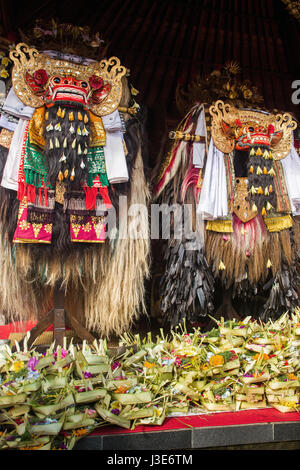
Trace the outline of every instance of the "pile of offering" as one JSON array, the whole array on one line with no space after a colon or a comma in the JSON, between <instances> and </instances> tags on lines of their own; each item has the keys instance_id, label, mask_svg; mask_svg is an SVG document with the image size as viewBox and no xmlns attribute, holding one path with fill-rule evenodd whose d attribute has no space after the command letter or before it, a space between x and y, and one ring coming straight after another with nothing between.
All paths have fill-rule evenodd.
<instances>
[{"instance_id":1,"label":"pile of offering","mask_svg":"<svg viewBox=\"0 0 300 470\"><path fill-rule=\"evenodd\" d=\"M0 348L0 449L37 449L41 450L72 449L77 441L100 426L113 425L131 429L138 425L162 425L167 416L208 413L272 407L282 412L298 411L300 407L300 308L273 322L262 323L247 317L241 322L220 320L211 331L203 334L198 327L188 334L184 326L179 326L167 336L162 332L153 339L151 332L145 336L126 334L121 338L119 352L113 356L105 340L94 341L92 345L87 344L58 347L51 346L43 353L27 349L25 340L22 352L17 342L15 352L7 344Z\"/></svg>"}]
</instances>

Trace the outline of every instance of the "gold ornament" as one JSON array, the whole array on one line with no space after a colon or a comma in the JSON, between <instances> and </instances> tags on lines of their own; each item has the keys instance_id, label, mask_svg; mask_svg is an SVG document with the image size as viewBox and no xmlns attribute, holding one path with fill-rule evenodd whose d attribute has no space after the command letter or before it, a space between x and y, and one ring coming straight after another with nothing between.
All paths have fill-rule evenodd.
<instances>
[{"instance_id":1,"label":"gold ornament","mask_svg":"<svg viewBox=\"0 0 300 470\"><path fill-rule=\"evenodd\" d=\"M110 90L107 96L99 103L91 103L89 106L90 111L98 116L103 116L111 113L118 108L122 95L122 78L126 73L126 68L120 64L120 60L116 57L112 57L107 60L104 59L99 62L95 61L87 65L72 63L68 61L54 59L23 43L19 43L10 53L10 58L13 62L12 77L12 82L14 90L19 99L26 105L31 107L38 108L44 105L44 99L42 95L35 95L26 82L26 74L29 73L32 77L37 70L42 69L46 71L49 77L56 75L68 75L84 81L89 82L90 77L94 75L102 78L103 82L110 85Z\"/></svg>"},{"instance_id":2,"label":"gold ornament","mask_svg":"<svg viewBox=\"0 0 300 470\"><path fill-rule=\"evenodd\" d=\"M219 268L217 269L221 270L225 270L226 268L226 267L222 261L222 259L219 264Z\"/></svg>"},{"instance_id":3,"label":"gold ornament","mask_svg":"<svg viewBox=\"0 0 300 470\"><path fill-rule=\"evenodd\" d=\"M268 158L276 160L280 160L289 154L293 141L293 131L297 128L297 123L289 113L281 114L268 114L264 112L245 109L239 109L218 99L209 109L210 116L212 117L211 122L211 135L215 145L221 152L226 153L232 152L235 146L235 137L234 130L236 126L236 122L239 121L244 125L250 122L267 129L270 124L274 126L274 133L279 132L282 134L280 138L271 140L270 149ZM262 155L262 149L258 148L256 155ZM224 132L224 122L228 127L228 132ZM250 151L250 156L255 155L253 147Z\"/></svg>"}]
</instances>

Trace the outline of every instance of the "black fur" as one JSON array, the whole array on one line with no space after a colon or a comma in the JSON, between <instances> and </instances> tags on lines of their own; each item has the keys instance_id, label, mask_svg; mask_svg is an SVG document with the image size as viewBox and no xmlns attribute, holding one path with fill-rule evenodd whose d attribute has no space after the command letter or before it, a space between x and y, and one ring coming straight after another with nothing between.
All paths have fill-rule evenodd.
<instances>
[{"instance_id":1,"label":"black fur","mask_svg":"<svg viewBox=\"0 0 300 470\"><path fill-rule=\"evenodd\" d=\"M74 186L86 180L88 170L87 159L82 153L81 158L78 154L78 145L80 145L82 152L88 147L89 139L89 135L85 136L77 134L78 127L81 131L85 127L89 133L90 127L89 122L85 123L77 118L79 111L83 117L89 115L82 105L78 104L70 104L63 102L57 102L47 110L48 114L48 118L45 123L45 127L44 136L46 141L46 145L44 153L48 174L48 182L54 189L56 183L59 171L63 173L68 169L68 174L67 181L69 181L73 167L75 172ZM56 116L59 108L66 113L63 118ZM55 130L55 124L61 124L61 131ZM69 121L69 115L73 111L74 121ZM66 156L66 162L59 162L63 154ZM80 166L83 159L86 167L83 170ZM47 126L52 124L53 130L47 131ZM76 138L76 146L72 149L72 143ZM56 138L59 142L59 148L55 147ZM67 141L67 147L63 148L65 137ZM74 129L74 133L70 132L71 125ZM50 141L52 142L53 148L50 148Z\"/></svg>"}]
</instances>

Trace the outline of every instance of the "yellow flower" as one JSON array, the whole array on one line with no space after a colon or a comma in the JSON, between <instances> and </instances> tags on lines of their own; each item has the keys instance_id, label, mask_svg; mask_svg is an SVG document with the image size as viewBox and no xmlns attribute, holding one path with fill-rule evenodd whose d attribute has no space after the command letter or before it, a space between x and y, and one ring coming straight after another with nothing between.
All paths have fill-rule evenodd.
<instances>
[{"instance_id":1,"label":"yellow flower","mask_svg":"<svg viewBox=\"0 0 300 470\"><path fill-rule=\"evenodd\" d=\"M223 365L225 361L223 356L221 355L213 355L215 356L211 356L209 360L209 364L212 366L216 366Z\"/></svg>"},{"instance_id":2,"label":"yellow flower","mask_svg":"<svg viewBox=\"0 0 300 470\"><path fill-rule=\"evenodd\" d=\"M2 78L8 78L9 74L8 73L5 69L2 69L0 75Z\"/></svg>"},{"instance_id":3,"label":"yellow flower","mask_svg":"<svg viewBox=\"0 0 300 470\"><path fill-rule=\"evenodd\" d=\"M282 401L281 404L281 405L286 406L292 408L296 408L297 406L297 404L293 402L286 401Z\"/></svg>"},{"instance_id":4,"label":"yellow flower","mask_svg":"<svg viewBox=\"0 0 300 470\"><path fill-rule=\"evenodd\" d=\"M12 370L15 372L16 372L20 371L23 367L24 366L24 362L22 361L15 361L12 366Z\"/></svg>"},{"instance_id":5,"label":"yellow flower","mask_svg":"<svg viewBox=\"0 0 300 470\"><path fill-rule=\"evenodd\" d=\"M1 62L4 66L8 66L10 62L10 61L7 57L3 57L1 61Z\"/></svg>"},{"instance_id":6,"label":"yellow flower","mask_svg":"<svg viewBox=\"0 0 300 470\"><path fill-rule=\"evenodd\" d=\"M117 401L113 401L110 406L111 406L112 409L117 409L121 411L122 407L122 405Z\"/></svg>"}]
</instances>

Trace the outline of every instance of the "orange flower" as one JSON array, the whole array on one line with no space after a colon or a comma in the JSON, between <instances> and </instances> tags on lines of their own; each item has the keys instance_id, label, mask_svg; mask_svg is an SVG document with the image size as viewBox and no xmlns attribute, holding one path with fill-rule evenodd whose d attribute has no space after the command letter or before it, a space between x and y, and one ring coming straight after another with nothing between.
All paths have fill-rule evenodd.
<instances>
[{"instance_id":1,"label":"orange flower","mask_svg":"<svg viewBox=\"0 0 300 470\"><path fill-rule=\"evenodd\" d=\"M211 356L209 360L209 364L212 366L216 366L223 365L225 361L223 356L221 355L213 355L215 356Z\"/></svg>"},{"instance_id":2,"label":"orange flower","mask_svg":"<svg viewBox=\"0 0 300 470\"><path fill-rule=\"evenodd\" d=\"M41 445L33 446L21 447L18 449L23 450L38 450L45 444L39 444Z\"/></svg>"},{"instance_id":3,"label":"orange flower","mask_svg":"<svg viewBox=\"0 0 300 470\"><path fill-rule=\"evenodd\" d=\"M255 361L256 360L262 355L259 353L257 353L254 357ZM263 360L268 360L269 358L270 357L266 354L263 355Z\"/></svg>"},{"instance_id":4,"label":"orange flower","mask_svg":"<svg viewBox=\"0 0 300 470\"><path fill-rule=\"evenodd\" d=\"M256 377L254 378L259 377L264 375L264 372L260 372L256 371L253 375L253 377Z\"/></svg>"},{"instance_id":5,"label":"orange flower","mask_svg":"<svg viewBox=\"0 0 300 470\"><path fill-rule=\"evenodd\" d=\"M122 386L119 387L119 388L115 390L115 393L118 393L123 394L121 393L126 393L127 389L126 387Z\"/></svg>"},{"instance_id":6,"label":"orange flower","mask_svg":"<svg viewBox=\"0 0 300 470\"><path fill-rule=\"evenodd\" d=\"M154 363L150 363L147 361L145 361L144 366L144 367L148 368L152 368L156 366L155 365Z\"/></svg>"},{"instance_id":7,"label":"orange flower","mask_svg":"<svg viewBox=\"0 0 300 470\"><path fill-rule=\"evenodd\" d=\"M292 373L288 375L289 380L295 380L298 378L295 376L296 375Z\"/></svg>"},{"instance_id":8,"label":"orange flower","mask_svg":"<svg viewBox=\"0 0 300 470\"><path fill-rule=\"evenodd\" d=\"M88 434L88 430L83 428L79 428L81 429L74 430L73 429L72 434L76 436L81 436L86 434L87 432Z\"/></svg>"}]
</instances>

